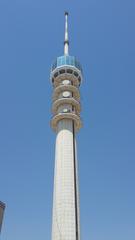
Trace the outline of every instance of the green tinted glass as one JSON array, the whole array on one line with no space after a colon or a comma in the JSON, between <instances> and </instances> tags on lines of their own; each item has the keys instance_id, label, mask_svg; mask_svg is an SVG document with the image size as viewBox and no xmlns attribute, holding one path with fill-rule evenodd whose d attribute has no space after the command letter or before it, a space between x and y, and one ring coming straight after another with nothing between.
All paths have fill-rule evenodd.
<instances>
[{"instance_id":1,"label":"green tinted glass","mask_svg":"<svg viewBox=\"0 0 135 240\"><path fill-rule=\"evenodd\" d=\"M59 56L52 66L52 71L56 68L60 66L67 65L71 66L75 66L77 68L81 71L82 71L81 65L80 64L76 59L74 56L61 56L60 58Z\"/></svg>"}]
</instances>

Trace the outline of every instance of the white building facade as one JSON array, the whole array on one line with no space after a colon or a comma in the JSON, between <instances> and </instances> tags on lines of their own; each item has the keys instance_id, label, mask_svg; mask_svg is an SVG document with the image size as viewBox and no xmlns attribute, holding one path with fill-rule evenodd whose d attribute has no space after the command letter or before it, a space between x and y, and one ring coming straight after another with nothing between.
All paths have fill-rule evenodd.
<instances>
[{"instance_id":1,"label":"white building facade","mask_svg":"<svg viewBox=\"0 0 135 240\"><path fill-rule=\"evenodd\" d=\"M65 31L64 52L64 56L58 57L52 66L51 73L51 79L53 87L53 99L52 108L53 116L51 122L51 127L55 130L56 134L55 161L54 185L53 202L52 230L52 240L80 240L80 225L79 202L78 179L77 157L76 138L76 133L81 127L80 110L81 112L80 101L80 95L79 88L82 81L82 71L81 67L79 63L75 57L69 55L68 25L68 14L66 11L65 16Z\"/></svg>"}]
</instances>

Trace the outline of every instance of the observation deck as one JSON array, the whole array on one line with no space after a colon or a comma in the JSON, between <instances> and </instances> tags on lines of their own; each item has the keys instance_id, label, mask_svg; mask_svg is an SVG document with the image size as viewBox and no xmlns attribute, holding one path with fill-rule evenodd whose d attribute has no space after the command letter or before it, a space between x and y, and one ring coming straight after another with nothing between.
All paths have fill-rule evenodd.
<instances>
[{"instance_id":1,"label":"observation deck","mask_svg":"<svg viewBox=\"0 0 135 240\"><path fill-rule=\"evenodd\" d=\"M74 56L64 55L59 57L58 57L52 65L51 69L51 73L50 78L53 84L56 88L59 85L62 80L67 79L71 80L72 81L72 85L77 86L79 86L81 84L82 80L82 69L81 65L76 59Z\"/></svg>"},{"instance_id":2,"label":"observation deck","mask_svg":"<svg viewBox=\"0 0 135 240\"><path fill-rule=\"evenodd\" d=\"M78 130L81 128L82 124L80 117L81 106L80 101L80 94L79 87L82 81L82 69L81 65L76 59L74 56L65 55L63 56L57 57L51 67L51 74L50 78L52 82L53 86L53 93L52 110L53 116L51 122L51 126L56 132L58 123L60 120L67 119L73 120L75 124L75 129Z\"/></svg>"},{"instance_id":3,"label":"observation deck","mask_svg":"<svg viewBox=\"0 0 135 240\"><path fill-rule=\"evenodd\" d=\"M67 18L68 14L66 12L65 19L65 30L64 51L64 55L62 56L57 57L53 64L52 63L51 70L50 79L52 83L53 87L52 106L52 110L53 116L51 121L51 125L54 130L57 131L57 126L60 120L69 119L73 121L74 124L75 122L75 129L78 130L80 129L82 125L80 117L81 106L80 101L80 93L79 88L81 84L83 77L83 73L81 65L77 60L76 57L72 56L69 55L69 49L68 28L68 23Z\"/></svg>"},{"instance_id":4,"label":"observation deck","mask_svg":"<svg viewBox=\"0 0 135 240\"><path fill-rule=\"evenodd\" d=\"M82 74L82 69L81 65L76 59L74 56L64 56L66 55L58 57L57 58L52 65L51 71L54 71L56 68L64 66L71 66L77 68Z\"/></svg>"}]
</instances>

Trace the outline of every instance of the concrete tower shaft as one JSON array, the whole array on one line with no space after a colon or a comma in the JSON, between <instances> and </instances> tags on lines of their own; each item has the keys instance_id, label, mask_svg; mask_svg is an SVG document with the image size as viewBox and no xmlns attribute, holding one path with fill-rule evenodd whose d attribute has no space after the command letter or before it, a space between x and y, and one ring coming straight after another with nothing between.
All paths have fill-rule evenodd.
<instances>
[{"instance_id":1,"label":"concrete tower shaft","mask_svg":"<svg viewBox=\"0 0 135 240\"><path fill-rule=\"evenodd\" d=\"M80 93L79 88L82 81L82 71L81 67L79 63L75 57L69 55L68 23L68 13L65 13L65 31L64 52L64 56L58 57L52 66L51 71L51 76L50 76L53 87L52 105L52 109L53 117L52 115L51 125L56 134L55 161L54 185L53 202L53 209L52 232L52 240L80 240L80 228L79 205L78 176L77 161L77 157L76 142L75 133L81 128L82 122L81 124L80 113L81 109L80 102Z\"/></svg>"}]
</instances>

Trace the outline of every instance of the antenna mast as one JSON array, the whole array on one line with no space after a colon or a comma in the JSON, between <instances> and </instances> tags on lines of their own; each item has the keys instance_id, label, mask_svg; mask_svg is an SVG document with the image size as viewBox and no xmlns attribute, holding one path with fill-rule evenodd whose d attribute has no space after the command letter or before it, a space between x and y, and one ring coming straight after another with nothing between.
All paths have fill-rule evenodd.
<instances>
[{"instance_id":1,"label":"antenna mast","mask_svg":"<svg viewBox=\"0 0 135 240\"><path fill-rule=\"evenodd\" d=\"M68 32L68 12L65 12L65 34L64 47L64 55L69 55L69 45Z\"/></svg>"}]
</instances>

